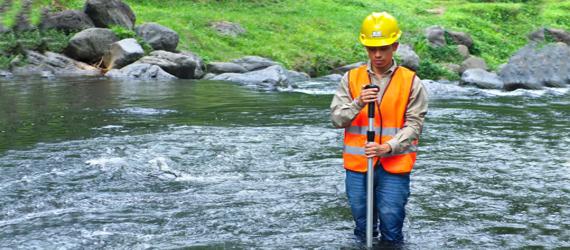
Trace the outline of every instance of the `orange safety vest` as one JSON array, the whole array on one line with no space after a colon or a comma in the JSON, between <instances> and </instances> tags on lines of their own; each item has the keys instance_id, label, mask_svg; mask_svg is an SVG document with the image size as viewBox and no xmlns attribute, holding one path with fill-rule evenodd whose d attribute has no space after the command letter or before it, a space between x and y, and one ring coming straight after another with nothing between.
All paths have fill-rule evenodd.
<instances>
[{"instance_id":1,"label":"orange safety vest","mask_svg":"<svg viewBox=\"0 0 570 250\"><path fill-rule=\"evenodd\" d=\"M375 121L375 142L381 144L385 143L391 139L403 128L405 120L405 115L412 86L415 76L415 72L403 67L397 67L391 78L378 106L376 104ZM364 107L360 112L352 121L351 125L345 129L343 154L344 166L346 169L358 172L367 172L367 158L364 152L364 147L367 141L368 119L368 108ZM416 160L417 145L418 141L414 140L409 148L403 152L375 158L374 165L376 166L378 159L386 171L392 173L410 173ZM360 94L364 86L370 84L371 81L366 64L349 72L349 90L353 99L356 99Z\"/></svg>"}]
</instances>

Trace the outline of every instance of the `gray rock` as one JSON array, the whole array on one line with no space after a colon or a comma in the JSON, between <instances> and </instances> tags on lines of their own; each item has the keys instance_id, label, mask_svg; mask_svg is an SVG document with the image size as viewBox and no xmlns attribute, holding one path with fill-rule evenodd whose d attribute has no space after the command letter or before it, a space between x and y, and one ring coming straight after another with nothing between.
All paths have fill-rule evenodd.
<instances>
[{"instance_id":1,"label":"gray rock","mask_svg":"<svg viewBox=\"0 0 570 250\"><path fill-rule=\"evenodd\" d=\"M151 52L149 56L145 56L138 61L138 63L147 64L157 65L167 72L179 78L186 79L200 79L203 75L203 71L199 70L202 74L198 75L196 74L196 70L199 66L200 62L193 56L175 53L160 50Z\"/></svg>"},{"instance_id":2,"label":"gray rock","mask_svg":"<svg viewBox=\"0 0 570 250\"><path fill-rule=\"evenodd\" d=\"M0 34L3 33L10 31L8 30L10 29L7 29L1 22L0 24Z\"/></svg>"},{"instance_id":3,"label":"gray rock","mask_svg":"<svg viewBox=\"0 0 570 250\"><path fill-rule=\"evenodd\" d=\"M312 79L315 81L322 82L336 82L334 83L340 82L343 76L339 74L329 74L331 75L327 75Z\"/></svg>"},{"instance_id":4,"label":"gray rock","mask_svg":"<svg viewBox=\"0 0 570 250\"><path fill-rule=\"evenodd\" d=\"M239 24L226 21L221 21L217 22L214 22L210 23L210 26L221 35L226 36L236 37L239 35L246 33L246 30Z\"/></svg>"},{"instance_id":5,"label":"gray rock","mask_svg":"<svg viewBox=\"0 0 570 250\"><path fill-rule=\"evenodd\" d=\"M156 23L147 23L137 26L135 30L138 36L142 37L146 43L147 43L155 50L163 50L173 52L175 52L179 41L179 35L173 30L169 28L163 26Z\"/></svg>"},{"instance_id":6,"label":"gray rock","mask_svg":"<svg viewBox=\"0 0 570 250\"><path fill-rule=\"evenodd\" d=\"M211 73L219 74L228 73L244 73L248 71L247 69L240 65L235 63L225 62L212 62L207 65L207 71Z\"/></svg>"},{"instance_id":7,"label":"gray rock","mask_svg":"<svg viewBox=\"0 0 570 250\"><path fill-rule=\"evenodd\" d=\"M420 60L419 56L416 54L411 46L406 44L399 44L397 52L396 50L396 55L400 57L401 62L400 63L401 65L413 70L417 70L419 68Z\"/></svg>"},{"instance_id":8,"label":"gray rock","mask_svg":"<svg viewBox=\"0 0 570 250\"><path fill-rule=\"evenodd\" d=\"M505 84L505 89L512 90L519 88L532 89L540 89L544 87L558 87L567 86L570 82L570 47L563 43L556 43L547 45L541 48L534 45L528 45L522 48L510 58L508 64L501 69L499 75Z\"/></svg>"},{"instance_id":9,"label":"gray rock","mask_svg":"<svg viewBox=\"0 0 570 250\"><path fill-rule=\"evenodd\" d=\"M457 45L464 45L470 48L473 46L473 40L470 36L469 34L462 32L446 31L453 40Z\"/></svg>"},{"instance_id":10,"label":"gray rock","mask_svg":"<svg viewBox=\"0 0 570 250\"><path fill-rule=\"evenodd\" d=\"M5 78L9 78L13 77L13 75L10 71L0 70L0 77Z\"/></svg>"},{"instance_id":11,"label":"gray rock","mask_svg":"<svg viewBox=\"0 0 570 250\"><path fill-rule=\"evenodd\" d=\"M76 34L70 39L69 44L64 53L74 59L90 63L95 63L100 61L103 56L109 49L113 43L118 41L118 39L114 32L109 29L97 28L89 28Z\"/></svg>"},{"instance_id":12,"label":"gray rock","mask_svg":"<svg viewBox=\"0 0 570 250\"><path fill-rule=\"evenodd\" d=\"M18 67L13 70L14 75L40 75L45 77L48 76L96 76L101 74L100 70L87 64L74 60L63 55L51 52L47 52L43 54L33 51L26 51L26 56L28 65L22 67Z\"/></svg>"},{"instance_id":13,"label":"gray rock","mask_svg":"<svg viewBox=\"0 0 570 250\"><path fill-rule=\"evenodd\" d=\"M307 73L290 70L287 70L287 77L289 81L289 83L293 83L302 82L310 80L310 76Z\"/></svg>"},{"instance_id":14,"label":"gray rock","mask_svg":"<svg viewBox=\"0 0 570 250\"><path fill-rule=\"evenodd\" d=\"M469 69L479 68L480 69L487 70L488 68L484 60L481 58L475 56L471 56L461 63L460 72L462 75L463 73L464 72Z\"/></svg>"},{"instance_id":15,"label":"gray rock","mask_svg":"<svg viewBox=\"0 0 570 250\"><path fill-rule=\"evenodd\" d=\"M90 17L93 22L97 27L108 28L114 25L122 26L129 29L133 29L134 25L136 21L136 17L134 13L130 7L126 4L120 0L87 0L85 5L84 12Z\"/></svg>"},{"instance_id":16,"label":"gray rock","mask_svg":"<svg viewBox=\"0 0 570 250\"><path fill-rule=\"evenodd\" d=\"M246 68L247 71L259 70L260 69L266 68L270 66L277 65L277 63L269 59L257 56L246 56L241 58L230 61L234 63L235 63L242 66L242 67Z\"/></svg>"},{"instance_id":17,"label":"gray rock","mask_svg":"<svg viewBox=\"0 0 570 250\"><path fill-rule=\"evenodd\" d=\"M545 39L545 35L548 34L557 42L562 42L568 44L566 45L570 45L570 32L565 31L565 30L549 28L541 28L533 32L528 35L529 40L535 42L543 42Z\"/></svg>"},{"instance_id":18,"label":"gray rock","mask_svg":"<svg viewBox=\"0 0 570 250\"><path fill-rule=\"evenodd\" d=\"M113 78L125 78L129 79L150 80L173 80L178 78L166 72L158 66L149 64L138 63L134 63L120 69L114 69L109 71L105 76Z\"/></svg>"},{"instance_id":19,"label":"gray rock","mask_svg":"<svg viewBox=\"0 0 570 250\"><path fill-rule=\"evenodd\" d=\"M461 66L457 64L449 63L444 63L446 64L441 65L448 70L457 74L458 75L460 75L460 72Z\"/></svg>"},{"instance_id":20,"label":"gray rock","mask_svg":"<svg viewBox=\"0 0 570 250\"><path fill-rule=\"evenodd\" d=\"M343 74L353 69L361 66L366 64L366 62L356 62L351 64L339 67L333 70L333 73L342 74Z\"/></svg>"},{"instance_id":21,"label":"gray rock","mask_svg":"<svg viewBox=\"0 0 570 250\"><path fill-rule=\"evenodd\" d=\"M199 79L203 77L205 75L206 71L206 67L204 62L201 57L194 53L189 51L183 51L179 53L181 54L188 57L196 63L196 67L194 71L194 77L195 79Z\"/></svg>"},{"instance_id":22,"label":"gray rock","mask_svg":"<svg viewBox=\"0 0 570 250\"><path fill-rule=\"evenodd\" d=\"M218 74L211 73L207 73L200 79L205 80L210 80L216 76Z\"/></svg>"},{"instance_id":23,"label":"gray rock","mask_svg":"<svg viewBox=\"0 0 570 250\"><path fill-rule=\"evenodd\" d=\"M112 44L110 50L109 49L103 58L104 65L109 69L118 69L123 67L134 62L144 56L144 51L142 47L138 43L135 38L127 38Z\"/></svg>"},{"instance_id":24,"label":"gray rock","mask_svg":"<svg viewBox=\"0 0 570 250\"><path fill-rule=\"evenodd\" d=\"M60 30L66 32L77 32L86 29L96 27L92 21L84 12L73 10L67 10L51 14L48 14L46 18L42 19L38 27L42 30L46 30L53 29Z\"/></svg>"},{"instance_id":25,"label":"gray rock","mask_svg":"<svg viewBox=\"0 0 570 250\"><path fill-rule=\"evenodd\" d=\"M199 79L203 77L206 73L206 64L204 64L204 60L202 60L202 58L195 54L189 51L183 51L179 53L185 56L186 56L195 62L196 62L196 67L194 70L194 77L195 79Z\"/></svg>"},{"instance_id":26,"label":"gray rock","mask_svg":"<svg viewBox=\"0 0 570 250\"><path fill-rule=\"evenodd\" d=\"M457 50L459 54L464 58L462 59L466 59L469 58L470 54L469 49L467 46L461 44L457 46Z\"/></svg>"},{"instance_id":27,"label":"gray rock","mask_svg":"<svg viewBox=\"0 0 570 250\"><path fill-rule=\"evenodd\" d=\"M288 87L289 83L287 76L287 70L279 65L274 65L269 67L259 70L243 73L242 74L236 73L226 73L215 76L210 80L228 81L240 83L246 85L254 85L258 87L267 88L272 89L278 87Z\"/></svg>"},{"instance_id":28,"label":"gray rock","mask_svg":"<svg viewBox=\"0 0 570 250\"><path fill-rule=\"evenodd\" d=\"M463 85L470 85L475 86L479 88L486 89L503 89L503 81L499 78L497 74L483 70L483 69L476 68L474 69L468 69L462 74L460 83Z\"/></svg>"},{"instance_id":29,"label":"gray rock","mask_svg":"<svg viewBox=\"0 0 570 250\"><path fill-rule=\"evenodd\" d=\"M441 47L447 45L444 34L445 34L445 30L442 27L438 26L431 26L427 28L426 27L425 34L427 39L430 45L434 47Z\"/></svg>"}]
</instances>

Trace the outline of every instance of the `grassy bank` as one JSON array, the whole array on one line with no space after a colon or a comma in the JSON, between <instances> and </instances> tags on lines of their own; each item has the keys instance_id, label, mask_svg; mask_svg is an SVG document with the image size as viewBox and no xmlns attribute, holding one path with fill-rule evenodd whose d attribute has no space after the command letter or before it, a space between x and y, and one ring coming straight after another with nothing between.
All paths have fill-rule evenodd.
<instances>
[{"instance_id":1,"label":"grassy bank","mask_svg":"<svg viewBox=\"0 0 570 250\"><path fill-rule=\"evenodd\" d=\"M403 42L413 44L421 58L436 62L446 60L441 58L441 53L433 53L426 45L423 37L424 29L432 25L440 25L447 29L467 32L472 36L481 55L493 69L505 62L515 51L526 44L528 33L542 26L570 29L570 2L549 0L488 1L446 0L433 1L423 0L409 1L387 0L380 1L342 0L299 1L293 0L220 0L216 1L156 0L127 0L137 16L137 23L156 22L178 31L182 40L179 49L194 51L208 61L224 61L246 55L258 55L268 57L280 62L288 67L307 72L325 73L332 67L366 59L365 55L356 38L362 19L372 11L388 11L398 18L404 31ZM247 30L246 34L236 38L220 36L209 27L209 22L225 20L239 23ZM84 2L80 0L59 0L65 8L80 9ZM428 9L443 8L443 14L431 14ZM14 21L9 19L17 11L12 9L5 21L6 25ZM36 8L48 4L51 0L36 1ZM36 9L33 20L37 22L39 13ZM455 60L451 54L451 61Z\"/></svg>"}]
</instances>

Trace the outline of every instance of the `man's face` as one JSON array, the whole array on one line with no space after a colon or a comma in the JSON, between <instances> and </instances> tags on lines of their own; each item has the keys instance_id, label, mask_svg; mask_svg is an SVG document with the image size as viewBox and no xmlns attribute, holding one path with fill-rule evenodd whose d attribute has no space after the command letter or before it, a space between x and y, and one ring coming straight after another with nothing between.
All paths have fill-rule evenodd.
<instances>
[{"instance_id":1,"label":"man's face","mask_svg":"<svg viewBox=\"0 0 570 250\"><path fill-rule=\"evenodd\" d=\"M374 68L383 69L387 69L391 64L393 56L393 53L397 50L398 46L398 43L393 43L395 44L385 46L377 47L366 47L367 53L372 65Z\"/></svg>"}]
</instances>

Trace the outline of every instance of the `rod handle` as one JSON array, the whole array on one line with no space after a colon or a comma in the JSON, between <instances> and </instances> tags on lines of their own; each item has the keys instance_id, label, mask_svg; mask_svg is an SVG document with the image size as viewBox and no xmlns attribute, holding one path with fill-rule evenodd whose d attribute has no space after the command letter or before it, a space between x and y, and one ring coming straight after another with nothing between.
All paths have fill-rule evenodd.
<instances>
[{"instance_id":1,"label":"rod handle","mask_svg":"<svg viewBox=\"0 0 570 250\"><path fill-rule=\"evenodd\" d=\"M374 118L375 116L375 102L371 102L369 103L368 104L368 117L370 118ZM368 89L375 88L378 90L379 90L379 87L375 85L371 84L369 84L365 86L364 89Z\"/></svg>"}]
</instances>

